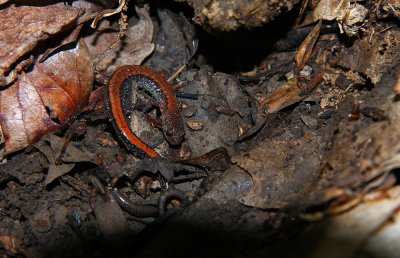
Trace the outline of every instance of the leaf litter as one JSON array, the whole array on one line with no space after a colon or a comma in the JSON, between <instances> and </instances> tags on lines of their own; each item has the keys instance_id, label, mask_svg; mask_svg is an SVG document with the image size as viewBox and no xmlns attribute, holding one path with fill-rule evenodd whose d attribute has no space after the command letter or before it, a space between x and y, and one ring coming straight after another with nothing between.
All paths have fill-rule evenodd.
<instances>
[{"instance_id":1,"label":"leaf litter","mask_svg":"<svg viewBox=\"0 0 400 258\"><path fill-rule=\"evenodd\" d=\"M90 213L88 187L92 185L89 174L94 171L102 182L109 182L117 176L136 173L135 158L120 149L104 124L89 124L84 134L67 149L63 162L75 164L75 168L48 174L49 180L44 181L44 173L53 163L54 147L49 142L56 140L60 146L63 138L55 138L40 147L43 155L31 148L10 156L4 167L6 177L1 177L2 195L8 197L2 204L6 213L1 222L16 228L13 218L18 218L19 209L30 224L27 231L38 237L36 243L27 247L9 245L10 238L21 244L21 229L14 235L4 232L1 243L11 253L37 254L37 246L43 246L52 234L57 235L57 226L76 223L76 227L62 227L67 236L81 235L90 248L97 228L102 234L104 239L118 246L118 229L127 222L132 228L136 246L118 249L122 253L126 250L139 256L164 254L173 250L188 254L199 248L197 239L204 244L198 254L228 255L241 253L251 257L265 254L287 256L295 254L317 257L327 256L327 250L336 250L330 254L353 256L362 253L374 254L383 248L394 254L397 246L386 237L399 224L388 221L396 221L398 207L396 170L399 166L397 144L399 127L395 124L398 118L397 97L393 90L397 82L398 38L397 28L379 19L379 16L396 17L398 6L390 1L381 1L375 11L370 5L341 1L346 7L336 14L332 8L333 1L321 1L318 6L313 2L304 5L306 15L320 19L337 21L340 27L335 33L325 32L326 21L322 26L319 36L312 44L305 43L305 55L297 56L300 72L295 69L296 52L269 53L259 65L253 68L251 80L241 81L203 65L205 61L212 62L202 49L196 65L182 72L178 79L190 82L180 93L197 94L200 100L182 99L185 119L202 122L205 126L199 131L187 131L187 146L184 157L198 156L218 147L225 147L233 163L224 174L207 167L207 177L175 185L186 192L194 203L169 220L147 227L128 218L128 223L117 206L110 207L113 199L98 193L91 198L95 213ZM136 33L143 42L126 46L115 47L115 52L104 58L103 62L111 64L117 55L124 56L122 64L143 50L133 62L141 62L154 50L161 51L163 38L144 35L142 31L155 31L148 14L137 9L140 19L147 24L146 29ZM101 55L117 35L120 27L109 34L97 34L98 49L93 57ZM28 187L34 196L41 196L42 200L20 208L29 198L14 199L15 205L8 200ZM22 156L41 172L23 174L16 161ZM120 181L119 189L133 200L141 200L132 191L129 179ZM190 46L183 36L176 54L177 60L184 60L182 53L190 53ZM349 241L338 249L335 238L346 239L346 234L353 240L358 237L360 241ZM218 112L221 98L234 112L227 113ZM361 112L350 121L354 103L358 103ZM111 75L113 66L102 65L100 69ZM344 44L338 33L345 33L351 44ZM73 200L55 193L72 192ZM42 181L47 182L47 191L36 186ZM240 139L244 128L250 128L251 133ZM327 232L316 243L315 238L321 230ZM353 227L363 229L351 238ZM60 119L69 123L69 116L60 114ZM79 215L84 215L86 221L80 225ZM365 19L364 10L368 11L370 23ZM154 185L149 188L156 193L159 186ZM154 201L155 194L150 192L149 201ZM111 251L95 245L106 254ZM58 252L49 248L45 252L53 254ZM173 15L161 16L164 22ZM50 218L59 218L49 226ZM53 243L66 239L58 236ZM101 30L113 25L99 25ZM34 163L33 158L39 159L41 163ZM281 248L291 244L292 248ZM289 59L292 63L283 65Z\"/></svg>"}]
</instances>

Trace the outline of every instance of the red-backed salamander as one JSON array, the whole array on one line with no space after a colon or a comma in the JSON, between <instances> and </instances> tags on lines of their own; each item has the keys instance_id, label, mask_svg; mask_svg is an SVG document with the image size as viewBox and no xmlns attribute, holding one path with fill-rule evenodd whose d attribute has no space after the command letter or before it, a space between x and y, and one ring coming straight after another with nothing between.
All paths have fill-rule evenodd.
<instances>
[{"instance_id":1,"label":"red-backed salamander","mask_svg":"<svg viewBox=\"0 0 400 258\"><path fill-rule=\"evenodd\" d=\"M124 110L129 107L129 101L131 97L129 94L133 83L136 87L145 89L155 100L155 104L159 109L161 113L162 129L166 139L170 145L176 145L180 144L185 133L180 113L175 96L174 90L165 78L164 74L155 71L148 67L135 65L123 66L116 70L109 82L108 93L108 104L111 111L112 123L121 142L136 156L140 158L149 157L159 157L159 154L138 138L131 130L127 122Z\"/></svg>"}]
</instances>

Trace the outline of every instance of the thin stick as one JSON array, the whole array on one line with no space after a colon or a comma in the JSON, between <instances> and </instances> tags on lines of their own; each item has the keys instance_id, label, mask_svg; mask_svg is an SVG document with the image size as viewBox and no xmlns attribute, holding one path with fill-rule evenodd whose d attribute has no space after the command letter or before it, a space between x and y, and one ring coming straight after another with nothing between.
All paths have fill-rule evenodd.
<instances>
[{"instance_id":1,"label":"thin stick","mask_svg":"<svg viewBox=\"0 0 400 258\"><path fill-rule=\"evenodd\" d=\"M167 80L169 84L170 82L171 84L171 81L175 79L183 70L184 69L186 68L186 64L184 65L174 74Z\"/></svg>"}]
</instances>

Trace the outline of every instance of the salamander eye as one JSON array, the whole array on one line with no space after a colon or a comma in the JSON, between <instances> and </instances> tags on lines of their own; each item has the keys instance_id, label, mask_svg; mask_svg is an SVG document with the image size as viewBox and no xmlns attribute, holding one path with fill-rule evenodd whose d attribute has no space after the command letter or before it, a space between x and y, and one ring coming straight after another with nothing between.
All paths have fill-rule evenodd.
<instances>
[{"instance_id":1,"label":"salamander eye","mask_svg":"<svg viewBox=\"0 0 400 258\"><path fill-rule=\"evenodd\" d=\"M169 127L166 131L166 133L168 136L172 136L174 134L174 130L170 128Z\"/></svg>"}]
</instances>

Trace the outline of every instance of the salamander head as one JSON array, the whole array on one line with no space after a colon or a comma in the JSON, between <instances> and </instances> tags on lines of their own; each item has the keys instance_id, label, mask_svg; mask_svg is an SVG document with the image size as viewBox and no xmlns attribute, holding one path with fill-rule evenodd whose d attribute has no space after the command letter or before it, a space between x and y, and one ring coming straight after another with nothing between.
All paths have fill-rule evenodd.
<instances>
[{"instance_id":1,"label":"salamander head","mask_svg":"<svg viewBox=\"0 0 400 258\"><path fill-rule=\"evenodd\" d=\"M182 119L180 115L180 113L174 113L167 116L163 120L163 129L164 135L168 143L172 145L179 145L182 141L185 134L184 125L183 127Z\"/></svg>"}]
</instances>

